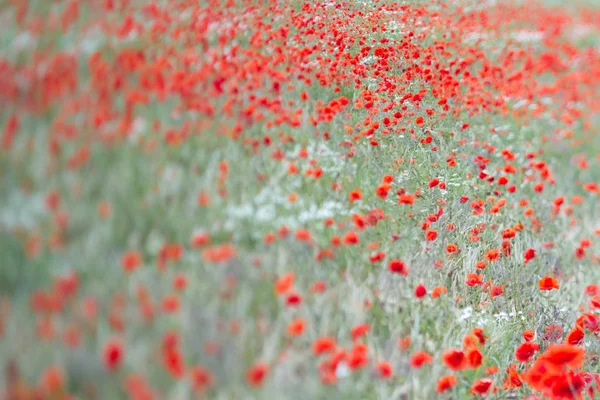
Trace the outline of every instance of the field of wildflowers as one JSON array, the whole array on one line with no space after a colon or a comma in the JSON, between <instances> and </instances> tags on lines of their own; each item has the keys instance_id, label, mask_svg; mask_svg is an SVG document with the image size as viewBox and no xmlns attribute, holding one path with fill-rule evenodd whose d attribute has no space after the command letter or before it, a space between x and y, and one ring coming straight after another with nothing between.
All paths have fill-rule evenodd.
<instances>
[{"instance_id":1,"label":"field of wildflowers","mask_svg":"<svg viewBox=\"0 0 600 400\"><path fill-rule=\"evenodd\" d=\"M600 392L600 7L591 2L392 0L355 1L163 0L7 0L0 2L0 336L1 399L469 399L591 399Z\"/></svg>"}]
</instances>

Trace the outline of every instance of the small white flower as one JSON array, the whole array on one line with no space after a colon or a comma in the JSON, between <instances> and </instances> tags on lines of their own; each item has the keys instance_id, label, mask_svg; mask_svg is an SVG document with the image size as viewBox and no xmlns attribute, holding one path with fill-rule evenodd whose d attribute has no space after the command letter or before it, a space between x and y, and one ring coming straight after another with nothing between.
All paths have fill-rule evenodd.
<instances>
[{"instance_id":1,"label":"small white flower","mask_svg":"<svg viewBox=\"0 0 600 400\"><path fill-rule=\"evenodd\" d=\"M349 376L351 371L345 362L340 362L336 368L335 374L338 379L347 377Z\"/></svg>"}]
</instances>

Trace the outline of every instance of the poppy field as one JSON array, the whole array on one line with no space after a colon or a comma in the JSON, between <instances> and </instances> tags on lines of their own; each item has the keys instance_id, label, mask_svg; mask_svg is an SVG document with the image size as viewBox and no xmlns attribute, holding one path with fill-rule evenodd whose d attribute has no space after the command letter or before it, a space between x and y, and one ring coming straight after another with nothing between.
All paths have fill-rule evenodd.
<instances>
[{"instance_id":1,"label":"poppy field","mask_svg":"<svg viewBox=\"0 0 600 400\"><path fill-rule=\"evenodd\" d=\"M402 399L590 399L600 397L600 4L591 0L560 1L392 0L355 1L161 0L7 0L0 3L0 363L0 399Z\"/></svg>"}]
</instances>

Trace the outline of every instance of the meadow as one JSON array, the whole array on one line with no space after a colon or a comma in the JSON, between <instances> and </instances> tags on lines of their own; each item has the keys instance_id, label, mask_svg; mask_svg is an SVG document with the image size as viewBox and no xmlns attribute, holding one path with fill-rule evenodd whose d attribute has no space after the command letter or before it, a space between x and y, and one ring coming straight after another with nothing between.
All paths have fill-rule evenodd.
<instances>
[{"instance_id":1,"label":"meadow","mask_svg":"<svg viewBox=\"0 0 600 400\"><path fill-rule=\"evenodd\" d=\"M591 1L460 0L286 1L230 0L0 0L0 366L3 372L1 400L56 399L400 399L593 399L600 391L600 5Z\"/></svg>"}]
</instances>

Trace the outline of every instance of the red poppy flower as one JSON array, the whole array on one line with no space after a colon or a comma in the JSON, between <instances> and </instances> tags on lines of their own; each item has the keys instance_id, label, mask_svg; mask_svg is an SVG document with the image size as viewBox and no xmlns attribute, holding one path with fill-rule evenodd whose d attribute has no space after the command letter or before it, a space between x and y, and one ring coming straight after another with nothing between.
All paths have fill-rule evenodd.
<instances>
[{"instance_id":1,"label":"red poppy flower","mask_svg":"<svg viewBox=\"0 0 600 400\"><path fill-rule=\"evenodd\" d=\"M488 393L492 387L493 381L492 379L486 378L483 378L476 380L471 387L471 393L477 395L482 395L482 396Z\"/></svg>"},{"instance_id":2,"label":"red poppy flower","mask_svg":"<svg viewBox=\"0 0 600 400\"><path fill-rule=\"evenodd\" d=\"M336 340L330 337L319 337L314 341L312 346L312 350L315 355L319 355L325 353L333 351L337 347Z\"/></svg>"},{"instance_id":3,"label":"red poppy flower","mask_svg":"<svg viewBox=\"0 0 600 400\"><path fill-rule=\"evenodd\" d=\"M425 286L426 285L420 284L415 288L415 297L420 298L422 298L427 295L427 290Z\"/></svg>"},{"instance_id":4,"label":"red poppy flower","mask_svg":"<svg viewBox=\"0 0 600 400\"><path fill-rule=\"evenodd\" d=\"M190 371L192 386L195 391L201 392L213 385L214 381L214 376L209 370L202 366L198 365L198 366L193 367Z\"/></svg>"},{"instance_id":5,"label":"red poppy flower","mask_svg":"<svg viewBox=\"0 0 600 400\"><path fill-rule=\"evenodd\" d=\"M414 204L414 196L409 194L406 194L406 193L399 196L399 204L406 204L410 205Z\"/></svg>"},{"instance_id":6,"label":"red poppy flower","mask_svg":"<svg viewBox=\"0 0 600 400\"><path fill-rule=\"evenodd\" d=\"M440 180L436 178L434 178L430 180L428 186L430 187L428 188L433 188L437 186L440 182Z\"/></svg>"},{"instance_id":7,"label":"red poppy flower","mask_svg":"<svg viewBox=\"0 0 600 400\"><path fill-rule=\"evenodd\" d=\"M466 368L467 364L466 363L465 355L462 350L454 349L449 349L444 351L442 355L442 360L446 367L455 371L458 371Z\"/></svg>"},{"instance_id":8,"label":"red poppy flower","mask_svg":"<svg viewBox=\"0 0 600 400\"><path fill-rule=\"evenodd\" d=\"M549 291L555 289L559 289L560 287L557 279L547 276L546 276L541 279L540 280L538 284L540 290Z\"/></svg>"},{"instance_id":9,"label":"red poppy flower","mask_svg":"<svg viewBox=\"0 0 600 400\"><path fill-rule=\"evenodd\" d=\"M351 336L353 340L355 340L365 335L370 331L370 327L369 324L359 324L355 326L354 326L351 331Z\"/></svg>"},{"instance_id":10,"label":"red poppy flower","mask_svg":"<svg viewBox=\"0 0 600 400\"><path fill-rule=\"evenodd\" d=\"M535 336L535 332L532 330L527 330L523 331L523 337L525 341L529 341L528 342L533 340Z\"/></svg>"},{"instance_id":11,"label":"red poppy flower","mask_svg":"<svg viewBox=\"0 0 600 400\"><path fill-rule=\"evenodd\" d=\"M292 321L288 324L287 331L288 336L294 337L299 336L301 336L304 332L306 325L305 319L299 318Z\"/></svg>"},{"instance_id":12,"label":"red poppy flower","mask_svg":"<svg viewBox=\"0 0 600 400\"><path fill-rule=\"evenodd\" d=\"M485 255L485 258L492 262L496 261L499 257L499 253L498 249L489 249Z\"/></svg>"},{"instance_id":13,"label":"red poppy flower","mask_svg":"<svg viewBox=\"0 0 600 400\"><path fill-rule=\"evenodd\" d=\"M438 393L442 393L448 390L449 390L457 384L457 380L456 376L452 375L446 375L438 379L437 383L436 392Z\"/></svg>"},{"instance_id":14,"label":"red poppy flower","mask_svg":"<svg viewBox=\"0 0 600 400\"><path fill-rule=\"evenodd\" d=\"M349 245L353 245L358 244L359 240L359 238L356 232L354 231L348 231L344 236L343 240L344 244Z\"/></svg>"},{"instance_id":15,"label":"red poppy flower","mask_svg":"<svg viewBox=\"0 0 600 400\"><path fill-rule=\"evenodd\" d=\"M295 273L291 272L280 277L275 284L275 292L278 296L279 295L286 293L293 285L295 277Z\"/></svg>"},{"instance_id":16,"label":"red poppy flower","mask_svg":"<svg viewBox=\"0 0 600 400\"><path fill-rule=\"evenodd\" d=\"M458 251L458 247L454 244L448 244L446 249L447 253L452 254L452 253L456 253Z\"/></svg>"},{"instance_id":17,"label":"red poppy flower","mask_svg":"<svg viewBox=\"0 0 600 400\"><path fill-rule=\"evenodd\" d=\"M51 366L45 369L41 377L42 386L46 392L52 396L57 395L63 388L65 384L65 378L63 373L61 369L56 366ZM9 381L8 385L10 388L11 384ZM17 398L20 395L16 394Z\"/></svg>"},{"instance_id":18,"label":"red poppy flower","mask_svg":"<svg viewBox=\"0 0 600 400\"><path fill-rule=\"evenodd\" d=\"M124 355L124 351L122 343L116 339L111 339L105 344L103 354L105 367L110 371L113 371L119 368L123 360Z\"/></svg>"},{"instance_id":19,"label":"red poppy flower","mask_svg":"<svg viewBox=\"0 0 600 400\"><path fill-rule=\"evenodd\" d=\"M131 272L138 268L141 265L142 261L141 255L136 251L128 251L122 255L121 260L121 265L124 271Z\"/></svg>"},{"instance_id":20,"label":"red poppy flower","mask_svg":"<svg viewBox=\"0 0 600 400\"><path fill-rule=\"evenodd\" d=\"M368 364L369 360L366 346L362 344L355 344L355 345L348 355L347 354L346 362L348 366L351 370L356 370L360 369L364 367Z\"/></svg>"},{"instance_id":21,"label":"red poppy flower","mask_svg":"<svg viewBox=\"0 0 600 400\"><path fill-rule=\"evenodd\" d=\"M429 364L433 361L433 357L428 353L424 351L418 351L412 355L410 359L410 364L412 367L417 369L422 367L424 365Z\"/></svg>"},{"instance_id":22,"label":"red poppy flower","mask_svg":"<svg viewBox=\"0 0 600 400\"><path fill-rule=\"evenodd\" d=\"M567 344L574 345L578 345L583 342L583 341L585 337L585 331L578 324L576 327L567 334L566 340L565 340Z\"/></svg>"},{"instance_id":23,"label":"red poppy flower","mask_svg":"<svg viewBox=\"0 0 600 400\"><path fill-rule=\"evenodd\" d=\"M508 389L512 389L517 388L522 386L522 382L517 371L516 366L515 364L511 364L506 370L507 375L505 379L503 388L506 390Z\"/></svg>"},{"instance_id":24,"label":"red poppy flower","mask_svg":"<svg viewBox=\"0 0 600 400\"><path fill-rule=\"evenodd\" d=\"M269 366L264 362L257 362L251 366L248 370L246 374L246 379L249 384L254 387L258 387L262 385L269 373Z\"/></svg>"},{"instance_id":25,"label":"red poppy flower","mask_svg":"<svg viewBox=\"0 0 600 400\"><path fill-rule=\"evenodd\" d=\"M483 279L482 275L471 273L470 272L467 276L466 284L469 286L475 286L483 284Z\"/></svg>"},{"instance_id":26,"label":"red poppy flower","mask_svg":"<svg viewBox=\"0 0 600 400\"><path fill-rule=\"evenodd\" d=\"M576 373L570 370L568 373L557 378L552 385L551 392L554 399L582 399L581 394L586 384L585 380L581 373Z\"/></svg>"},{"instance_id":27,"label":"red poppy flower","mask_svg":"<svg viewBox=\"0 0 600 400\"><path fill-rule=\"evenodd\" d=\"M483 329L479 328L475 327L477 328L473 328L472 333L473 335L477 337L481 345L483 345L486 343L486 339L489 337L484 333Z\"/></svg>"},{"instance_id":28,"label":"red poppy flower","mask_svg":"<svg viewBox=\"0 0 600 400\"><path fill-rule=\"evenodd\" d=\"M438 286L438 287L433 288L431 295L432 298L435 299L441 296L442 295L447 293L447 288L442 286Z\"/></svg>"},{"instance_id":29,"label":"red poppy flower","mask_svg":"<svg viewBox=\"0 0 600 400\"><path fill-rule=\"evenodd\" d=\"M438 236L437 231L433 230L428 230L426 233L426 240L429 241L434 241L437 237Z\"/></svg>"},{"instance_id":30,"label":"red poppy flower","mask_svg":"<svg viewBox=\"0 0 600 400\"><path fill-rule=\"evenodd\" d=\"M295 307L299 306L302 302L302 297L300 294L296 293L289 293L286 298L285 302L286 306L291 307Z\"/></svg>"},{"instance_id":31,"label":"red poppy flower","mask_svg":"<svg viewBox=\"0 0 600 400\"><path fill-rule=\"evenodd\" d=\"M408 268L406 266L402 260L396 259L395 260L391 260L389 264L389 269L392 273L396 273L402 275L408 276L409 272Z\"/></svg>"},{"instance_id":32,"label":"red poppy flower","mask_svg":"<svg viewBox=\"0 0 600 400\"><path fill-rule=\"evenodd\" d=\"M515 351L515 355L516 359L520 362L528 362L535 352L539 350L539 345L530 341L526 341L517 347Z\"/></svg>"},{"instance_id":33,"label":"red poppy flower","mask_svg":"<svg viewBox=\"0 0 600 400\"><path fill-rule=\"evenodd\" d=\"M573 369L579 368L583 363L586 353L584 349L579 347L567 344L550 344L547 349L540 357L541 358L546 361L560 367L567 366Z\"/></svg>"},{"instance_id":34,"label":"red poppy flower","mask_svg":"<svg viewBox=\"0 0 600 400\"><path fill-rule=\"evenodd\" d=\"M362 192L360 189L356 189L351 192L350 191L349 199L350 203L352 203L363 198Z\"/></svg>"},{"instance_id":35,"label":"red poppy flower","mask_svg":"<svg viewBox=\"0 0 600 400\"><path fill-rule=\"evenodd\" d=\"M393 369L390 363L385 361L383 361L378 363L376 368L379 376L382 379L386 379L390 378L393 374Z\"/></svg>"},{"instance_id":36,"label":"red poppy flower","mask_svg":"<svg viewBox=\"0 0 600 400\"><path fill-rule=\"evenodd\" d=\"M467 350L465 355L469 368L475 369L482 365L483 356L480 350L476 348L472 348L468 350Z\"/></svg>"},{"instance_id":37,"label":"red poppy flower","mask_svg":"<svg viewBox=\"0 0 600 400\"><path fill-rule=\"evenodd\" d=\"M531 259L535 258L536 255L535 250L530 248L525 251L524 256L525 261L524 262L526 265Z\"/></svg>"},{"instance_id":38,"label":"red poppy flower","mask_svg":"<svg viewBox=\"0 0 600 400\"><path fill-rule=\"evenodd\" d=\"M175 379L179 379L183 377L185 373L185 362L182 354L178 348L176 347L163 350L163 363L165 368L170 375Z\"/></svg>"}]
</instances>

